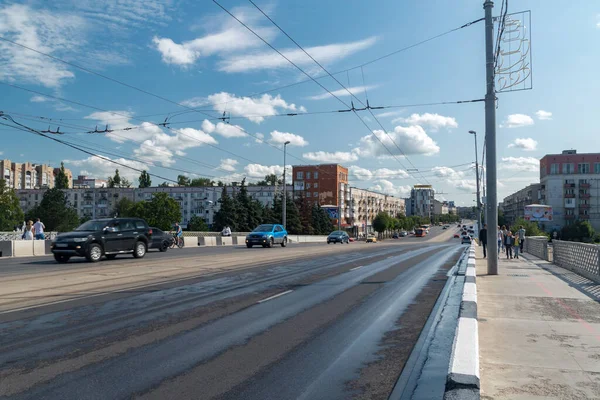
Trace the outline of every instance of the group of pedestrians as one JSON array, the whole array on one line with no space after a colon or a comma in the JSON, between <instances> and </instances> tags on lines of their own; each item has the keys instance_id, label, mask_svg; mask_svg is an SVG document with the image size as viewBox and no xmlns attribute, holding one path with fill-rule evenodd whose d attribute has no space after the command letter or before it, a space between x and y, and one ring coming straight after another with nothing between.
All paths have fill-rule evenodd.
<instances>
[{"instance_id":1,"label":"group of pedestrians","mask_svg":"<svg viewBox=\"0 0 600 400\"><path fill-rule=\"evenodd\" d=\"M497 234L498 254L499 257L503 250L506 254L507 259L519 258L519 253L522 253L524 244L526 231L523 226L520 226L518 231L514 233L504 225L502 227L498 226ZM485 259L487 256L487 224L485 224L479 233L479 242L483 249L483 255Z\"/></svg>"},{"instance_id":2,"label":"group of pedestrians","mask_svg":"<svg viewBox=\"0 0 600 400\"><path fill-rule=\"evenodd\" d=\"M45 225L41 222L40 218L37 218L35 223L30 220L26 222L23 222L22 230L22 234L21 238L24 240L44 240L45 238L44 229L45 231Z\"/></svg>"}]
</instances>

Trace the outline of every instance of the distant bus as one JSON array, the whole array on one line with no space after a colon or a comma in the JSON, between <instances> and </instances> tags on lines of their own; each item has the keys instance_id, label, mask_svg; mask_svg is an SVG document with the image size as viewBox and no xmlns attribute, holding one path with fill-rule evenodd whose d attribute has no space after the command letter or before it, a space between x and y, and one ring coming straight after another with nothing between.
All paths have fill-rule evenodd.
<instances>
[{"instance_id":1,"label":"distant bus","mask_svg":"<svg viewBox=\"0 0 600 400\"><path fill-rule=\"evenodd\" d=\"M426 236L426 232L425 229L421 228L417 228L416 230L415 228L415 237L422 237Z\"/></svg>"}]
</instances>

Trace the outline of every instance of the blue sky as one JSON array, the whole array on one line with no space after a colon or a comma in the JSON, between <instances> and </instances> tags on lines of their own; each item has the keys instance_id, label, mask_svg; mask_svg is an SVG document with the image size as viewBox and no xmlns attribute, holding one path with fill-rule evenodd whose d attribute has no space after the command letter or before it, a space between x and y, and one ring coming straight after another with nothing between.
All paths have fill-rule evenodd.
<instances>
[{"instance_id":1,"label":"blue sky","mask_svg":"<svg viewBox=\"0 0 600 400\"><path fill-rule=\"evenodd\" d=\"M479 154L484 142L484 103L393 108L373 111L389 135L376 132L394 154L392 158L371 133L381 128L368 112L360 112L369 129L353 113L333 113L277 118L272 114L332 111L346 108L312 81L253 98L249 95L307 79L303 75L212 2L160 0L114 2L61 0L53 1L0 2L0 35L189 107L214 111L173 114L188 110L0 40L0 81L82 104L63 102L1 84L0 109L27 126L69 132L60 138L126 164L174 179L180 171L224 180L259 179L269 172L282 173L281 143L290 139L288 164L338 162L350 168L352 185L403 196L414 183L432 183L442 197L466 206L474 203L474 170L467 164L474 161L472 129L479 133ZM532 10L533 90L499 94L498 125L499 199L537 179L536 158L571 147L583 152L595 152L597 94L600 85L595 74L599 60L600 6L590 1L567 7L560 1L510 1L509 12ZM481 0L405 2L378 1L259 1L258 5L332 73L356 66L484 16ZM484 25L479 23L364 67L349 72L335 76L363 102L365 85L371 106L390 106L477 99L484 96ZM104 178L114 171L115 165L27 133L0 126L2 158L58 165L62 159L73 172ZM314 77L323 72L247 1L223 0L219 2ZM328 77L319 81L348 104L351 97L334 81ZM113 133L84 134L89 130L108 124ZM231 115L230 125L217 122L223 110ZM133 180L140 174L120 167L121 172ZM170 130L156 126L169 116ZM496 2L495 15L499 14L500 2ZM416 167L421 173L405 171ZM389 140L391 136L403 153Z\"/></svg>"}]
</instances>

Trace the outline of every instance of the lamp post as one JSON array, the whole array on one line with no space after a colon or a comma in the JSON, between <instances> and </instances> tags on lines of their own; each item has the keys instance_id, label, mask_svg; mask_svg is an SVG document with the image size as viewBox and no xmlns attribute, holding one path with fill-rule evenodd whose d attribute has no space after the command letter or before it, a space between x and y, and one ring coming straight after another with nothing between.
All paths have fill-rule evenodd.
<instances>
[{"instance_id":1,"label":"lamp post","mask_svg":"<svg viewBox=\"0 0 600 400\"><path fill-rule=\"evenodd\" d=\"M477 145L477 135L476 131L470 130L469 133L473 135L474 135L475 143L475 147L476 169L476 185L477 189L476 193L477 199L476 198L477 206L477 216L478 230L482 230L481 221L481 211L480 192L479 171L477 151L478 150Z\"/></svg>"},{"instance_id":2,"label":"lamp post","mask_svg":"<svg viewBox=\"0 0 600 400\"><path fill-rule=\"evenodd\" d=\"M286 223L286 207L287 203L286 182L286 146L291 142L287 140L284 144L284 157L283 170L284 168L283 175L283 201L282 218L282 222L283 228L287 230Z\"/></svg>"}]
</instances>

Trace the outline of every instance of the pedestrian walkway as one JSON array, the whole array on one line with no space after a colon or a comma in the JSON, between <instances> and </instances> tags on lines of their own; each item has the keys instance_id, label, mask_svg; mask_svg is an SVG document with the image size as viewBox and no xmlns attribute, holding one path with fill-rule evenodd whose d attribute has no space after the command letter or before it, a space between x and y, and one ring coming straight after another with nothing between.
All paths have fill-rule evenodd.
<instances>
[{"instance_id":1,"label":"pedestrian walkway","mask_svg":"<svg viewBox=\"0 0 600 400\"><path fill-rule=\"evenodd\" d=\"M482 249L477 247L477 264L478 318L480 357L481 399L600 399L600 285L564 269L526 254L520 259L507 260L505 255L499 259L499 276L488 276L486 260L482 258Z\"/></svg>"}]
</instances>

